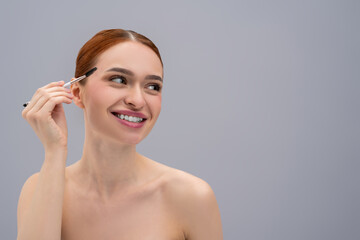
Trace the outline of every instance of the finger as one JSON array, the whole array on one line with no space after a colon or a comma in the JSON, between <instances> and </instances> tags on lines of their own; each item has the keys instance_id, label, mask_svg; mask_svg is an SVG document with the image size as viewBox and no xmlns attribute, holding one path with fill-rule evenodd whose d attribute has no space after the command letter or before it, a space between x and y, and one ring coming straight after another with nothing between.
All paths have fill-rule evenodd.
<instances>
[{"instance_id":1,"label":"finger","mask_svg":"<svg viewBox=\"0 0 360 240\"><path fill-rule=\"evenodd\" d=\"M46 89L48 88L44 88L47 86L43 86L45 87L42 87L36 90L36 91L29 102L28 103L28 104L25 109L25 110L30 111L31 111L32 108L36 105L37 101L45 95L46 96L48 94Z\"/></svg>"},{"instance_id":2,"label":"finger","mask_svg":"<svg viewBox=\"0 0 360 240\"><path fill-rule=\"evenodd\" d=\"M62 87L63 86L55 86L57 87L52 87L47 89L46 91L49 93L56 92L65 92L70 93L71 91L70 89Z\"/></svg>"},{"instance_id":3,"label":"finger","mask_svg":"<svg viewBox=\"0 0 360 240\"><path fill-rule=\"evenodd\" d=\"M44 98L38 101L38 102L33 108L29 110L24 118L31 124L31 122L44 121L46 121L48 116L50 112L51 113L57 104L61 103L65 103L69 104L72 102L72 98L68 96L64 96L64 94L53 97L49 99ZM51 109L49 108L52 107Z\"/></svg>"},{"instance_id":4,"label":"finger","mask_svg":"<svg viewBox=\"0 0 360 240\"><path fill-rule=\"evenodd\" d=\"M41 87L45 89L57 86L62 86L66 83L63 81L58 81L56 82L52 82L48 84L43 87Z\"/></svg>"},{"instance_id":5,"label":"finger","mask_svg":"<svg viewBox=\"0 0 360 240\"><path fill-rule=\"evenodd\" d=\"M73 100L65 96L55 96L57 97L53 97L47 101L45 103L41 108L39 111L35 112L32 109L28 114L30 121L47 121L49 116L56 108L57 105L61 105L61 103L65 103L70 104L72 101Z\"/></svg>"},{"instance_id":6,"label":"finger","mask_svg":"<svg viewBox=\"0 0 360 240\"><path fill-rule=\"evenodd\" d=\"M31 112L36 112L41 111L43 107L46 103L46 102L51 100L52 98L62 96L66 97L72 101L73 96L72 95L72 94L65 92L52 92L54 93L49 93L45 95L42 96L36 103L32 108Z\"/></svg>"},{"instance_id":7,"label":"finger","mask_svg":"<svg viewBox=\"0 0 360 240\"><path fill-rule=\"evenodd\" d=\"M65 96L71 99L72 99L72 95L70 93L58 92L54 92L56 93L42 95L36 103L29 107L29 109L27 113L23 113L23 116L26 120L28 115L29 119L32 118L35 114L35 113L39 112L46 102L47 101L48 101L53 97L61 96Z\"/></svg>"},{"instance_id":8,"label":"finger","mask_svg":"<svg viewBox=\"0 0 360 240\"><path fill-rule=\"evenodd\" d=\"M52 112L56 105L58 104L65 103L69 104L73 101L69 97L63 96L52 97L49 101L46 101L46 102L39 113L40 115L44 115L48 116L49 112Z\"/></svg>"},{"instance_id":9,"label":"finger","mask_svg":"<svg viewBox=\"0 0 360 240\"><path fill-rule=\"evenodd\" d=\"M27 105L23 112L23 116L32 108L41 97L43 95L47 93L47 92L62 91L67 92L71 92L69 89L65 88L64 88L61 86L65 83L62 81L58 81L60 82L53 82L45 86L38 89L37 90L30 101Z\"/></svg>"},{"instance_id":10,"label":"finger","mask_svg":"<svg viewBox=\"0 0 360 240\"><path fill-rule=\"evenodd\" d=\"M22 113L22 117L26 119L26 117L28 114L36 104L38 100L42 97L43 94L45 94L45 90L43 88L39 88L34 94L31 99L27 104L27 105L24 109Z\"/></svg>"}]
</instances>

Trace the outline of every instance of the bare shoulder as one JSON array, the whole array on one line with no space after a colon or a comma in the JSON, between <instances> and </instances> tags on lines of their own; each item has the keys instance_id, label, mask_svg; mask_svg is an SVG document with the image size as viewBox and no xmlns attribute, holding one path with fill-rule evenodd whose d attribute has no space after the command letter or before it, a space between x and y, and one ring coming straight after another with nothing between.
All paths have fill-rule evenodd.
<instances>
[{"instance_id":1,"label":"bare shoulder","mask_svg":"<svg viewBox=\"0 0 360 240\"><path fill-rule=\"evenodd\" d=\"M220 212L214 192L211 187L207 182L200 178L184 171L172 168L168 168L164 177L164 194L171 209L173 209L184 228L184 232L188 239L195 240L199 239L218 240L222 239L222 229Z\"/></svg>"},{"instance_id":2,"label":"bare shoulder","mask_svg":"<svg viewBox=\"0 0 360 240\"><path fill-rule=\"evenodd\" d=\"M22 188L19 199L19 204L23 203L29 197L31 197L35 189L37 181L38 181L39 173L40 172L38 172L28 177L28 178L25 182Z\"/></svg>"},{"instance_id":3,"label":"bare shoulder","mask_svg":"<svg viewBox=\"0 0 360 240\"><path fill-rule=\"evenodd\" d=\"M19 222L20 224L23 215L26 210L27 210L30 203L30 201L34 193L38 179L39 175L39 172L38 172L29 177L25 182L23 186L19 197L18 204L17 214L18 226L19 228Z\"/></svg>"},{"instance_id":4,"label":"bare shoulder","mask_svg":"<svg viewBox=\"0 0 360 240\"><path fill-rule=\"evenodd\" d=\"M188 198L194 198L203 197L210 194L214 194L210 186L207 182L200 178L184 171L174 168L168 166L147 158L151 164L151 172L155 172L157 175L161 176L161 182L162 190L170 197L172 196Z\"/></svg>"},{"instance_id":5,"label":"bare shoulder","mask_svg":"<svg viewBox=\"0 0 360 240\"><path fill-rule=\"evenodd\" d=\"M181 170L173 168L169 168L165 178L167 188L166 189L168 193L177 197L186 198L193 200L195 200L191 198L201 198L213 193L211 186L207 182L200 178L196 176ZM181 199L184 200L186 199Z\"/></svg>"}]
</instances>

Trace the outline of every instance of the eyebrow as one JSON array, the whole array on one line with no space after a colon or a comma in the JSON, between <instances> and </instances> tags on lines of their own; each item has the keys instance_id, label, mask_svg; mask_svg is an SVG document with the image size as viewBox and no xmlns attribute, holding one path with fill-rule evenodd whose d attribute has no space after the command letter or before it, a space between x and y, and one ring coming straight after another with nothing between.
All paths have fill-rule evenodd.
<instances>
[{"instance_id":1,"label":"eyebrow","mask_svg":"<svg viewBox=\"0 0 360 240\"><path fill-rule=\"evenodd\" d=\"M135 74L131 71L127 69L116 67L109 69L105 72L117 72L125 74L130 76L134 76ZM163 80L160 76L156 75L148 75L144 78L147 80L158 80L162 82L163 82Z\"/></svg>"}]
</instances>

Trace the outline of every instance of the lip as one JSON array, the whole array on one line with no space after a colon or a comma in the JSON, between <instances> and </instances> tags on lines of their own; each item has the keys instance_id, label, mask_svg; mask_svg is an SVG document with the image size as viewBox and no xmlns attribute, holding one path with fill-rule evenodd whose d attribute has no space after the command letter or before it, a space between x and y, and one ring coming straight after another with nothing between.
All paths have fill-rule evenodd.
<instances>
[{"instance_id":1,"label":"lip","mask_svg":"<svg viewBox=\"0 0 360 240\"><path fill-rule=\"evenodd\" d=\"M147 119L146 115L143 114L143 113L131 111L132 110L115 110L110 112L114 113L121 114L125 115L138 117L140 118Z\"/></svg>"},{"instance_id":2,"label":"lip","mask_svg":"<svg viewBox=\"0 0 360 240\"><path fill-rule=\"evenodd\" d=\"M135 128L141 128L145 123L147 119L146 115L145 115L141 113L128 110L113 110L115 111L111 111L111 115L119 122L124 125L128 127ZM119 118L114 115L113 113L126 115L131 116L140 117L138 118L143 118L143 121L138 123L132 122L127 121Z\"/></svg>"},{"instance_id":3,"label":"lip","mask_svg":"<svg viewBox=\"0 0 360 240\"><path fill-rule=\"evenodd\" d=\"M142 122L137 123L133 122L131 122L121 119L117 117L113 114L111 114L117 121L124 125L128 127L135 128L140 128L145 124L146 120L145 118Z\"/></svg>"}]
</instances>

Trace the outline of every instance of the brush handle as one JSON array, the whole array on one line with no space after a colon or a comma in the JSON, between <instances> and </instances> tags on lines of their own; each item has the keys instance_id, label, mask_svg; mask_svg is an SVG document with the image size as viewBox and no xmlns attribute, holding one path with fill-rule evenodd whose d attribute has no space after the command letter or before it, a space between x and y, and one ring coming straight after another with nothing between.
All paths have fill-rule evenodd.
<instances>
[{"instance_id":1,"label":"brush handle","mask_svg":"<svg viewBox=\"0 0 360 240\"><path fill-rule=\"evenodd\" d=\"M77 82L87 77L85 76L87 75L82 75L84 76L81 76L71 81L64 84L63 87L66 88L70 87L73 83Z\"/></svg>"}]
</instances>

